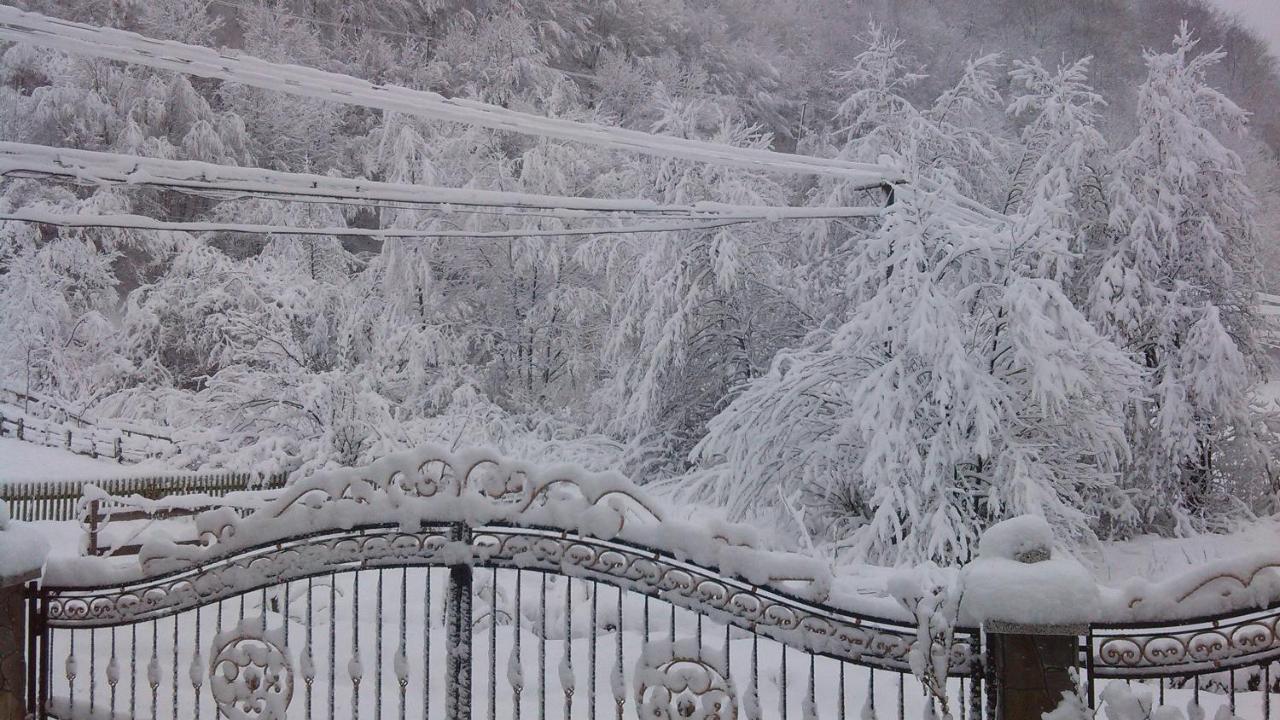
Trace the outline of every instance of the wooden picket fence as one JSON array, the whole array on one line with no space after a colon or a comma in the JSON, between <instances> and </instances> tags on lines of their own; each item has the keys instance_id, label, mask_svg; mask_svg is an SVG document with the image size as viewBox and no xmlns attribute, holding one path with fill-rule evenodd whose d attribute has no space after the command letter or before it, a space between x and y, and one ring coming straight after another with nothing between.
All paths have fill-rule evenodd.
<instances>
[{"instance_id":1,"label":"wooden picket fence","mask_svg":"<svg viewBox=\"0 0 1280 720\"><path fill-rule=\"evenodd\" d=\"M78 520L77 508L85 486L91 484L112 495L138 495L152 500L173 495L201 494L220 497L232 492L250 489L273 489L283 487L287 476L284 472L264 476L254 473L227 473L211 474L178 474L163 476L135 477L89 480L37 481L0 484L0 499L5 501L13 518L26 521L49 520Z\"/></svg>"}]
</instances>

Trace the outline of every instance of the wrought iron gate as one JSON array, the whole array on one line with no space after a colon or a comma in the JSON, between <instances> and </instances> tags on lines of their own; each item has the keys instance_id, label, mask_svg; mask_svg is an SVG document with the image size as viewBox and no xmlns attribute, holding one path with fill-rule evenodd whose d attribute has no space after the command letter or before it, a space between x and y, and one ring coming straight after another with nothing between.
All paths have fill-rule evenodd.
<instances>
[{"instance_id":1,"label":"wrought iron gate","mask_svg":"<svg viewBox=\"0 0 1280 720\"><path fill-rule=\"evenodd\" d=\"M1280 693L1280 679L1271 667L1280 660L1280 602L1264 607L1175 620L1121 623L1094 623L1085 639L1081 651L1087 670L1089 700L1094 707L1100 705L1100 687L1109 682L1144 682L1152 685L1154 706L1183 705L1165 694L1178 694L1201 708L1213 697L1234 716L1271 720L1273 697ZM1249 583L1232 578L1246 588ZM1232 577L1226 573L1215 579ZM1257 573L1247 573L1248 579Z\"/></svg>"},{"instance_id":2,"label":"wrought iron gate","mask_svg":"<svg viewBox=\"0 0 1280 720\"><path fill-rule=\"evenodd\" d=\"M916 626L829 606L821 579L805 571L804 563L746 547L728 529L699 535L687 526L659 521L636 488L619 488L614 478L546 476L506 461L452 456L438 450L397 462L323 476L297 487L243 519L208 512L199 519L205 546L191 547L162 542L146 546L138 558L82 558L55 569L31 602L38 662L32 664L31 704L53 717L286 718L620 718L624 717L823 718L916 716L928 701L909 671ZM955 717L981 717L985 706L978 632L958 628L951 649L945 700Z\"/></svg>"}]
</instances>

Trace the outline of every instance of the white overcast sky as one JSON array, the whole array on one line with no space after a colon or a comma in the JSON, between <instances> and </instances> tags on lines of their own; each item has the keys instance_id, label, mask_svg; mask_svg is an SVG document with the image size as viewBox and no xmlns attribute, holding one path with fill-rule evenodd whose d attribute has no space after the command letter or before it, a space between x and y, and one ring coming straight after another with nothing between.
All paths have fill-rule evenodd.
<instances>
[{"instance_id":1,"label":"white overcast sky","mask_svg":"<svg viewBox=\"0 0 1280 720\"><path fill-rule=\"evenodd\" d=\"M1226 9L1239 15L1249 27L1270 42L1273 54L1280 59L1280 0L1215 0L1219 5Z\"/></svg>"}]
</instances>

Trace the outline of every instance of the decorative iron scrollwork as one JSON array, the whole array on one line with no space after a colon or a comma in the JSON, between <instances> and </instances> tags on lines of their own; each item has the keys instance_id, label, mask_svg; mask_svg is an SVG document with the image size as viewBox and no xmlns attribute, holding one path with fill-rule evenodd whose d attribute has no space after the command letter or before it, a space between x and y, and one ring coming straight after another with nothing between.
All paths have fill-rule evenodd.
<instances>
[{"instance_id":1,"label":"decorative iron scrollwork","mask_svg":"<svg viewBox=\"0 0 1280 720\"><path fill-rule=\"evenodd\" d=\"M50 594L47 618L54 627L96 626L103 627L159 617L206 605L251 589L266 587L314 573L341 568L353 562L393 566L439 565L450 550L450 541L446 528L431 528L412 533L379 527L372 533L353 532L299 539L271 547L269 552L253 551L219 560L177 575L161 575L140 586L80 589L64 588Z\"/></svg>"},{"instance_id":2,"label":"decorative iron scrollwork","mask_svg":"<svg viewBox=\"0 0 1280 720\"><path fill-rule=\"evenodd\" d=\"M610 510L611 532L620 532L630 516L646 522L661 522L661 513L640 488L616 473L600 473L565 467L541 468L479 448L451 451L437 446L426 446L416 450L389 456L364 467L322 473L289 486L283 494L243 520L226 513L207 519L202 536L215 543L233 538L237 526L269 525L295 510L317 510L329 505L401 507L419 500L434 498L459 498L469 495L484 498L522 513L547 504L556 492L573 496L580 508Z\"/></svg>"},{"instance_id":3,"label":"decorative iron scrollwork","mask_svg":"<svg viewBox=\"0 0 1280 720\"><path fill-rule=\"evenodd\" d=\"M737 692L726 668L725 659L714 651L701 647L696 640L684 640L673 643L651 643L643 649L635 670L635 698L640 717L656 720L737 720Z\"/></svg>"},{"instance_id":4,"label":"decorative iron scrollwork","mask_svg":"<svg viewBox=\"0 0 1280 720\"><path fill-rule=\"evenodd\" d=\"M590 578L617 584L781 641L792 646L870 666L910 672L909 654L916 639L916 627L886 620L857 617L796 599L657 553L623 543L559 534L546 534L519 527L493 526L476 529L472 539L476 555L488 564ZM958 632L952 648L949 669L954 676L968 675L976 661L974 638L966 632Z\"/></svg>"},{"instance_id":5,"label":"decorative iron scrollwork","mask_svg":"<svg viewBox=\"0 0 1280 720\"><path fill-rule=\"evenodd\" d=\"M862 617L762 586L643 547L553 530L497 525L472 528L465 539L454 540L454 526L437 526L410 533L394 527L359 528L317 536L303 537L252 549L183 572L158 576L142 584L105 588L48 588L47 621L54 628L104 627L164 617L250 591L317 574L339 571L358 565L367 568L468 564L526 569L602 581L657 598L808 651L877 668L910 671L909 655L916 638L915 626L882 618ZM976 660L976 643L971 631L957 631L949 671L954 676L969 675Z\"/></svg>"},{"instance_id":6,"label":"decorative iron scrollwork","mask_svg":"<svg viewBox=\"0 0 1280 720\"><path fill-rule=\"evenodd\" d=\"M1202 673L1253 665L1280 657L1280 605L1267 610L1242 613L1236 616L1187 620L1160 626L1142 625L1133 627L1097 626L1091 630L1089 651L1093 654L1093 670L1096 677L1156 677Z\"/></svg>"}]
</instances>

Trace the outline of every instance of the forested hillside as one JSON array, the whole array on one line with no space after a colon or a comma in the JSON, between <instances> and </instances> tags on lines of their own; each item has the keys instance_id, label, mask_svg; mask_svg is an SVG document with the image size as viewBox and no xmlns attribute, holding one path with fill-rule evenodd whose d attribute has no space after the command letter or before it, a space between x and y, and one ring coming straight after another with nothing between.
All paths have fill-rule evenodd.
<instances>
[{"instance_id":1,"label":"forested hillside","mask_svg":"<svg viewBox=\"0 0 1280 720\"><path fill-rule=\"evenodd\" d=\"M1254 293L1280 290L1280 71L1260 40L1193 0L532 0L27 0L24 9L537 113L721 143L888 165L909 179L892 190L655 158L388 113L7 43L0 46L0 140L393 182L559 195L800 206L887 205L883 218L765 222L637 234L552 235L564 219L525 212L310 203L8 177L0 185L0 209L278 225L452 232L453 236L400 238L82 228L0 221L0 383L41 392L89 413L170 426L183 440L182 465L300 473L356 464L427 441L499 445L510 454L618 468L660 491L820 544L842 543L872 562L966 559L983 527L1013 514L1042 514L1075 543L1148 531L1170 534L1218 530L1274 506L1273 441L1254 390L1269 368ZM979 224L948 210L961 194L1005 218ZM456 231L509 233L513 237L458 237Z\"/></svg>"}]
</instances>

